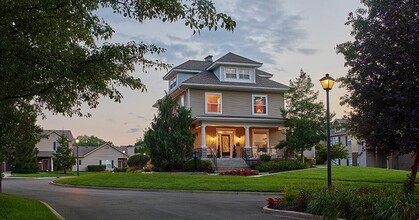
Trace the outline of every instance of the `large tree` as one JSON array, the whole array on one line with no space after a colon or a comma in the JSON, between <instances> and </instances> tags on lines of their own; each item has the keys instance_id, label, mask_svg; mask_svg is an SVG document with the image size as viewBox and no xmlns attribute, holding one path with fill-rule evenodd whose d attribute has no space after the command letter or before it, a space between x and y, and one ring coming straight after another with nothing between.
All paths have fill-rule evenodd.
<instances>
[{"instance_id":1,"label":"large tree","mask_svg":"<svg viewBox=\"0 0 419 220\"><path fill-rule=\"evenodd\" d=\"M184 107L180 107L177 101L168 95L167 94L164 98L158 101L159 108L158 113L154 118L150 128L146 132L144 136L144 143L149 150L150 150L152 162L155 167L161 170L168 170L181 169L184 162L191 158L195 136L191 131L190 128L192 121L191 112Z\"/></svg>"},{"instance_id":2,"label":"large tree","mask_svg":"<svg viewBox=\"0 0 419 220\"><path fill-rule=\"evenodd\" d=\"M61 134L57 142L58 142L58 148L54 154L53 153L55 163L57 170L62 170L65 175L67 170L72 168L72 166L76 164L76 161L72 150L69 145L69 141L65 135Z\"/></svg>"},{"instance_id":3,"label":"large tree","mask_svg":"<svg viewBox=\"0 0 419 220\"><path fill-rule=\"evenodd\" d=\"M306 74L302 69L298 78L294 81L290 81L290 89L285 95L287 108L280 111L286 120L285 125L287 127L286 134L286 139L278 144L277 147L281 149L285 148L288 154L291 153L301 153L303 162L304 160L303 152L312 148L321 141L325 139L325 115L323 109L324 108L323 103L316 101L319 94L312 89L314 85L311 80L310 76Z\"/></svg>"},{"instance_id":4,"label":"large tree","mask_svg":"<svg viewBox=\"0 0 419 220\"><path fill-rule=\"evenodd\" d=\"M113 145L113 143L109 141L106 141L98 137L91 135L92 136L85 135L82 135L77 137L78 141L79 140L78 146L100 146L106 143Z\"/></svg>"},{"instance_id":5,"label":"large tree","mask_svg":"<svg viewBox=\"0 0 419 220\"><path fill-rule=\"evenodd\" d=\"M411 183L414 183L419 164L419 70L418 66L419 62L419 2L415 0L363 0L366 9L359 9L354 13L350 13L346 24L352 26L352 35L355 40L337 45L337 52L343 54L346 60L345 65L349 67L344 83L348 92L343 101L352 107L349 116L351 132L358 138L364 140L369 148L379 152L388 154L393 153L405 154L414 153L415 157L414 163L411 168Z\"/></svg>"},{"instance_id":6,"label":"large tree","mask_svg":"<svg viewBox=\"0 0 419 220\"><path fill-rule=\"evenodd\" d=\"M25 102L21 102L15 103L11 101L5 101L0 106L0 163L4 161L15 164L14 171L29 172L36 172L38 168L36 159L37 153L35 146L40 139L39 133L42 131L40 127L35 124L37 115L36 112L32 106ZM1 176L0 178L0 194L1 192Z\"/></svg>"},{"instance_id":7,"label":"large tree","mask_svg":"<svg viewBox=\"0 0 419 220\"><path fill-rule=\"evenodd\" d=\"M82 110L83 105L93 108L97 108L99 97L108 97L119 103L123 97L119 89L124 86L133 89L144 90L145 88L140 79L131 75L137 64L145 71L149 68L166 68L167 65L151 57L166 51L164 48L142 42L134 42L110 43L114 32L113 28L102 18L98 16L96 12L103 9L111 9L116 14L136 20L141 23L147 20L159 20L163 22L182 22L195 33L204 29L215 30L219 27L232 31L236 24L230 17L223 13L218 13L211 1L207 0L158 0L154 1L132 0L123 1L113 0L29 0L25 1L2 0L0 6L0 106L8 105L12 108L19 108L20 103L26 103L36 110L38 114L45 109L55 113L59 113L70 116L75 115L90 115ZM1 143L0 151L0 158L13 151ZM8 139L14 138L15 134L11 131L4 129L2 135ZM25 129L24 125L16 123L14 130ZM1 112L3 116L8 112Z\"/></svg>"}]
</instances>

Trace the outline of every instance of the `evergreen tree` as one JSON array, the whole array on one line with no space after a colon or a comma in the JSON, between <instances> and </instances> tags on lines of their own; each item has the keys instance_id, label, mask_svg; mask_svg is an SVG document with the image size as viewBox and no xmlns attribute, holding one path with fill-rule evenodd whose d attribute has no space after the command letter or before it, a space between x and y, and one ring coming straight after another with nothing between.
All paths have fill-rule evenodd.
<instances>
[{"instance_id":1,"label":"evergreen tree","mask_svg":"<svg viewBox=\"0 0 419 220\"><path fill-rule=\"evenodd\" d=\"M63 133L59 138L57 142L59 146L58 147L58 148L54 154L54 159L57 170L63 170L64 174L66 174L67 169L71 169L73 165L77 164L76 163L74 155L72 150L69 146L69 142L67 138Z\"/></svg>"},{"instance_id":2,"label":"evergreen tree","mask_svg":"<svg viewBox=\"0 0 419 220\"><path fill-rule=\"evenodd\" d=\"M305 150L309 150L321 141L325 139L325 115L323 109L324 108L323 103L315 102L318 96L318 92L314 92L313 87L314 85L311 80L310 76L306 74L302 69L298 78L294 81L290 81L290 89L285 95L287 108L280 111L286 120L285 125L287 127L286 134L286 139L278 144L277 148L282 149L286 149L287 153L301 153L303 162L304 162L304 158L303 153Z\"/></svg>"},{"instance_id":3,"label":"evergreen tree","mask_svg":"<svg viewBox=\"0 0 419 220\"><path fill-rule=\"evenodd\" d=\"M350 131L359 139L365 141L367 148L387 155L393 153L406 154L410 153L415 154L410 177L411 185L414 186L419 165L419 60L418 52L419 48L419 2L415 0L363 0L367 9L358 9L355 14L350 12L346 25L352 25L352 34L355 40L338 45L337 52L344 55L349 70L344 80L344 85L348 91L348 95L344 97L344 103L349 104L351 108L349 115Z\"/></svg>"},{"instance_id":4,"label":"evergreen tree","mask_svg":"<svg viewBox=\"0 0 419 220\"><path fill-rule=\"evenodd\" d=\"M159 108L158 113L154 118L150 128L146 132L144 136L144 142L147 148L150 150L152 162L158 170L170 170L181 169L184 162L191 158L195 136L190 130L190 126L192 122L191 112L184 107L179 107L178 102L168 95L167 94L164 98L158 101Z\"/></svg>"}]
</instances>

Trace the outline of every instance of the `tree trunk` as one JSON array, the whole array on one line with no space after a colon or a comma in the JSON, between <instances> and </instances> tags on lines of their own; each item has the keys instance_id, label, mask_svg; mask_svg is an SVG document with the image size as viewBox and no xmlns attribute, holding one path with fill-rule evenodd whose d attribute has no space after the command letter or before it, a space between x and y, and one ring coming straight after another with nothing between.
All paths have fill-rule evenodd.
<instances>
[{"instance_id":1,"label":"tree trunk","mask_svg":"<svg viewBox=\"0 0 419 220\"><path fill-rule=\"evenodd\" d=\"M3 173L1 171L0 173L0 195L2 192L2 182L3 176L2 178Z\"/></svg>"},{"instance_id":2,"label":"tree trunk","mask_svg":"<svg viewBox=\"0 0 419 220\"><path fill-rule=\"evenodd\" d=\"M302 149L301 152L302 163L304 163L304 149Z\"/></svg>"},{"instance_id":3,"label":"tree trunk","mask_svg":"<svg viewBox=\"0 0 419 220\"><path fill-rule=\"evenodd\" d=\"M419 163L419 149L416 150L416 155L415 159L414 164L411 168L411 183L414 185L416 181L416 179Z\"/></svg>"}]
</instances>

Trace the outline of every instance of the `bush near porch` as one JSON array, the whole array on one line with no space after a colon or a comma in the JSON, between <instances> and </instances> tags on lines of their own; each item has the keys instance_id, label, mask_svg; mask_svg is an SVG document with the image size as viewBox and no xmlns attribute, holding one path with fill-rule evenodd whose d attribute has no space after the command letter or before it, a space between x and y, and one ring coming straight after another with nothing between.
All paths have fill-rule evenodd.
<instances>
[{"instance_id":1,"label":"bush near porch","mask_svg":"<svg viewBox=\"0 0 419 220\"><path fill-rule=\"evenodd\" d=\"M303 169L307 168L307 165L304 163L297 161L284 160L282 161L272 161L264 162L255 166L255 169L260 171L261 172L279 172L293 170Z\"/></svg>"}]
</instances>

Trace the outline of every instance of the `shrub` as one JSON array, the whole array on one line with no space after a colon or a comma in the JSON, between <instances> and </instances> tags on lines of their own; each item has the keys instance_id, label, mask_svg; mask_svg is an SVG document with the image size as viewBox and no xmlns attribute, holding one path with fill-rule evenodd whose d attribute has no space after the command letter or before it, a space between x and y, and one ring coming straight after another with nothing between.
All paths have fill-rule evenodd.
<instances>
[{"instance_id":1,"label":"shrub","mask_svg":"<svg viewBox=\"0 0 419 220\"><path fill-rule=\"evenodd\" d=\"M311 157L309 158L307 158L305 162L307 163L308 167L314 167L314 166L316 163L316 159Z\"/></svg>"},{"instance_id":2,"label":"shrub","mask_svg":"<svg viewBox=\"0 0 419 220\"><path fill-rule=\"evenodd\" d=\"M336 190L324 190L314 194L308 203L307 210L310 213L324 216L329 218L364 219L417 219L419 216L419 202L414 198L410 198L401 193L394 192L386 193L382 191L373 189L361 188L355 191L350 191L346 189Z\"/></svg>"},{"instance_id":3,"label":"shrub","mask_svg":"<svg viewBox=\"0 0 419 220\"><path fill-rule=\"evenodd\" d=\"M106 170L106 166L104 165L88 165L87 168L88 171L93 172L97 172L104 171Z\"/></svg>"},{"instance_id":4,"label":"shrub","mask_svg":"<svg viewBox=\"0 0 419 220\"><path fill-rule=\"evenodd\" d=\"M152 172L152 168L146 167L148 168L144 168L143 171L144 172Z\"/></svg>"},{"instance_id":5,"label":"shrub","mask_svg":"<svg viewBox=\"0 0 419 220\"><path fill-rule=\"evenodd\" d=\"M127 169L127 167L121 168L114 167L114 170L112 171L117 172L127 172L128 167Z\"/></svg>"},{"instance_id":6,"label":"shrub","mask_svg":"<svg viewBox=\"0 0 419 220\"><path fill-rule=\"evenodd\" d=\"M196 158L196 169L197 171L208 172L213 170L212 167L212 162L208 160L201 160L200 158ZM194 159L193 159L186 161L183 165L183 170L186 171L194 171L195 169L195 163Z\"/></svg>"},{"instance_id":7,"label":"shrub","mask_svg":"<svg viewBox=\"0 0 419 220\"><path fill-rule=\"evenodd\" d=\"M264 155L260 155L260 160L263 162L267 162L271 161L271 156L267 154L262 154Z\"/></svg>"},{"instance_id":8,"label":"shrub","mask_svg":"<svg viewBox=\"0 0 419 220\"><path fill-rule=\"evenodd\" d=\"M307 168L305 164L301 162L297 161L272 161L268 162L265 162L256 166L255 168L261 172L278 172L292 170L303 169Z\"/></svg>"},{"instance_id":9,"label":"shrub","mask_svg":"<svg viewBox=\"0 0 419 220\"><path fill-rule=\"evenodd\" d=\"M147 163L150 159L151 158L147 155L141 154L136 154L128 158L128 160L127 163L129 167L134 167L138 169L142 169Z\"/></svg>"}]
</instances>

